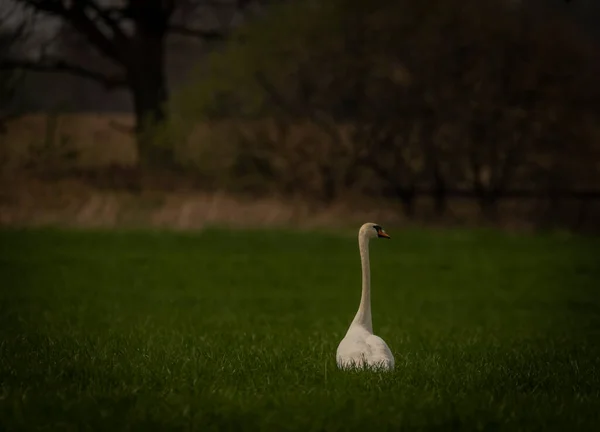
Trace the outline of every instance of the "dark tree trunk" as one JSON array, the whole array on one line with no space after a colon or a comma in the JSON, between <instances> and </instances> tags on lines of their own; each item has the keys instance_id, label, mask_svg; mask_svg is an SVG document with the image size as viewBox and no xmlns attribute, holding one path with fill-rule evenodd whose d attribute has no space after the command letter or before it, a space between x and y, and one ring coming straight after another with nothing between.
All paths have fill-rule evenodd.
<instances>
[{"instance_id":1,"label":"dark tree trunk","mask_svg":"<svg viewBox=\"0 0 600 432\"><path fill-rule=\"evenodd\" d=\"M416 190L414 186L407 187L397 187L395 190L395 194L398 199L402 202L403 209L405 214L408 218L413 218L415 214L416 194Z\"/></svg>"},{"instance_id":2,"label":"dark tree trunk","mask_svg":"<svg viewBox=\"0 0 600 432\"><path fill-rule=\"evenodd\" d=\"M588 207L589 201L583 197L579 202L579 206L574 224L572 229L576 231L580 230L585 229L585 223L587 218L586 218L588 211Z\"/></svg>"},{"instance_id":3,"label":"dark tree trunk","mask_svg":"<svg viewBox=\"0 0 600 432\"><path fill-rule=\"evenodd\" d=\"M165 48L165 32L159 28L153 27L149 29L139 26L136 33L135 42L136 49L128 69L128 78L133 100L136 122L135 126L140 164L147 167L153 167L168 168L174 164L174 153L171 143L158 140L156 134L156 127L162 125L167 119L166 105L168 98L167 80L164 68Z\"/></svg>"},{"instance_id":4,"label":"dark tree trunk","mask_svg":"<svg viewBox=\"0 0 600 432\"><path fill-rule=\"evenodd\" d=\"M435 211L437 216L440 217L445 213L447 204L447 193L444 179L441 174L440 170L436 162L434 165L434 171L433 175L434 179L434 187L433 194L435 205Z\"/></svg>"},{"instance_id":5,"label":"dark tree trunk","mask_svg":"<svg viewBox=\"0 0 600 432\"><path fill-rule=\"evenodd\" d=\"M444 215L446 211L447 205L447 196L446 189L444 184L436 184L434 191L433 190L435 208L435 212L438 217L440 217Z\"/></svg>"},{"instance_id":6,"label":"dark tree trunk","mask_svg":"<svg viewBox=\"0 0 600 432\"><path fill-rule=\"evenodd\" d=\"M497 208L498 200L499 196L497 192L486 190L478 192L478 202L483 215L485 219L492 222L497 220L498 213Z\"/></svg>"},{"instance_id":7,"label":"dark tree trunk","mask_svg":"<svg viewBox=\"0 0 600 432\"><path fill-rule=\"evenodd\" d=\"M330 167L326 166L322 166L320 172L321 170L322 182L322 199L325 203L330 204L336 199L337 193L334 175L333 171Z\"/></svg>"}]
</instances>

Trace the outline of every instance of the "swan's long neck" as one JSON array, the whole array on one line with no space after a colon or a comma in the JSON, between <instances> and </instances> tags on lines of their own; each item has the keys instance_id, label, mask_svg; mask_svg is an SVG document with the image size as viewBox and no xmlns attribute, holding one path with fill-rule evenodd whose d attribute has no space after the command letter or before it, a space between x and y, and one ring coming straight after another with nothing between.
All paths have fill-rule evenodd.
<instances>
[{"instance_id":1,"label":"swan's long neck","mask_svg":"<svg viewBox=\"0 0 600 432\"><path fill-rule=\"evenodd\" d=\"M359 247L361 260L362 274L362 289L360 305L352 324L357 324L362 326L371 332L373 331L372 326L371 303L370 267L369 250L369 239L363 232L359 236Z\"/></svg>"}]
</instances>

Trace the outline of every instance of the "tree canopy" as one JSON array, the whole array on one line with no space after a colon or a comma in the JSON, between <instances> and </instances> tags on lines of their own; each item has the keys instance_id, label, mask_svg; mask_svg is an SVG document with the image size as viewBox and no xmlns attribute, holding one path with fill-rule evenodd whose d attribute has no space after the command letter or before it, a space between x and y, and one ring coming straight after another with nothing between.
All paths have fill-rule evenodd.
<instances>
[{"instance_id":1,"label":"tree canopy","mask_svg":"<svg viewBox=\"0 0 600 432\"><path fill-rule=\"evenodd\" d=\"M182 112L191 119L224 117L257 118L272 117L289 122L308 121L327 131L331 140L304 143L305 158L293 160L319 164L322 178L336 177L326 196L335 195L336 188L355 188L359 172L371 171L380 180L372 185L374 191L399 198L410 206L419 188L443 195L445 190L470 188L478 196L482 206L493 208L495 201L510 188L518 187L521 193L559 172L563 182L580 174L575 165L586 164L594 150L591 127L598 115L594 107L599 97L595 48L571 25L551 10L525 4L511 5L502 0L449 2L436 0L430 2L333 0L283 4L268 16L240 30L232 41L197 70L198 83L181 97ZM352 126L351 146L338 134L340 125ZM266 169L273 177L288 175L290 164L278 174L275 168ZM567 159L559 143L569 142L571 153ZM272 145L270 152L285 153L284 144ZM314 162L315 154L324 154L322 161Z\"/></svg>"}]
</instances>

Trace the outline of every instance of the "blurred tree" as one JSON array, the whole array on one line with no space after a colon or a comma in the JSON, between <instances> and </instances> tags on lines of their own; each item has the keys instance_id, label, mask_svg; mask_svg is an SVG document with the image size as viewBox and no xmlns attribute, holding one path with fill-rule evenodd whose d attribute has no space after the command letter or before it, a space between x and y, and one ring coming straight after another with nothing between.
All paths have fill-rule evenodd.
<instances>
[{"instance_id":1,"label":"blurred tree","mask_svg":"<svg viewBox=\"0 0 600 432\"><path fill-rule=\"evenodd\" d=\"M25 18L17 25L11 25L17 8L3 8L0 12L0 63L8 59L13 55L21 51L24 43L27 39L31 25L30 20ZM16 113L15 100L16 91L23 75L17 71L0 69L0 133L4 133L5 122Z\"/></svg>"},{"instance_id":2,"label":"blurred tree","mask_svg":"<svg viewBox=\"0 0 600 432\"><path fill-rule=\"evenodd\" d=\"M306 142L303 163L322 178L323 198L332 199L345 187L368 195L380 194L400 200L408 216L414 213L415 199L421 194L433 195L438 213L445 211L448 194L474 196L486 216L495 217L498 200L511 194L524 196L523 184L542 191L544 183L537 177L549 170L534 168L549 158L565 158L556 145L570 143L573 154L584 155L594 136L582 120L599 114L594 106L598 93L591 45L552 8L544 8L540 1L509 4L504 0L450 2L443 0L424 2L381 0L369 2L354 0L307 1L282 7L268 19L246 28L243 43L233 43L211 57L197 84L184 98L190 116L287 117L291 123L311 122L326 131L327 140ZM273 145L273 160L295 157L285 145ZM281 170L281 184L289 183L282 179L293 170ZM563 175L565 190L572 184ZM578 134L568 133L568 129L582 131Z\"/></svg>"},{"instance_id":3,"label":"blurred tree","mask_svg":"<svg viewBox=\"0 0 600 432\"><path fill-rule=\"evenodd\" d=\"M24 69L36 71L62 71L91 79L103 84L107 89L128 88L132 96L135 113L140 162L152 165L164 165L174 162L174 155L171 146L158 144L146 133L152 125L163 122L167 117L167 104L169 97L164 69L165 57L165 40L168 34L173 33L199 38L206 41L223 41L231 29L231 21L236 13L250 5L250 0L119 0L115 1L89 0L14 0L18 3L40 14L51 16L67 24L89 43L91 47L99 52L116 66L116 73L109 74L92 69L86 64L75 64L66 59L44 54L38 59L12 58L4 59L0 65L2 69ZM186 18L196 12L202 16L212 12L219 17L228 17L228 22L195 27Z\"/></svg>"},{"instance_id":4,"label":"blurred tree","mask_svg":"<svg viewBox=\"0 0 600 432\"><path fill-rule=\"evenodd\" d=\"M16 88L18 77L17 73L10 71L0 71L0 133L5 133L5 123L11 115L10 111L12 102ZM4 58L9 51L13 43L13 34L4 32L4 29L0 29L0 61Z\"/></svg>"}]
</instances>

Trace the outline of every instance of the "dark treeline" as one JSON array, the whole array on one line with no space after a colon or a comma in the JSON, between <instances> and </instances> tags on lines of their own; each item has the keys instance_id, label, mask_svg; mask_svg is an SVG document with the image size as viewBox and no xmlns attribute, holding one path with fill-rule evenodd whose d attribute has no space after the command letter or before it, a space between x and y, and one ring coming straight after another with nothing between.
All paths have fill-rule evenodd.
<instances>
[{"instance_id":1,"label":"dark treeline","mask_svg":"<svg viewBox=\"0 0 600 432\"><path fill-rule=\"evenodd\" d=\"M169 20L182 7L198 8L202 1L124 2L121 8L97 6L102 2L84 1L77 7L47 0L21 2L62 18L82 35L101 27L104 31L88 42L118 66L119 74L94 77L85 71L71 70L94 79L131 88L138 124L137 132L141 157L147 156L145 148L162 149L153 163L175 163L195 170L208 188L230 189L255 194L285 194L332 202L348 196L379 197L401 202L406 216L416 216L418 199L425 197L433 201L436 215L444 217L453 198L469 198L476 202L485 218L496 219L501 201L545 201L551 212L565 202L588 220L600 220L597 204L600 193L600 124L599 47L557 8L539 6L545 2L497 0L432 1L425 3L406 0L349 0L266 2L264 13L234 31L195 29L198 37L224 42L199 64L192 83L171 99L164 86L164 39L169 32L193 33L190 23ZM225 131L198 138L193 126L205 122L226 123ZM153 29L152 6L167 8L170 15L161 17L160 28ZM147 34L159 39L160 55L145 43ZM178 153L182 145L199 150L197 159ZM250 2L210 2L244 10ZM159 123L142 129L143 120L151 113ZM135 60L147 54L152 61Z\"/></svg>"},{"instance_id":2,"label":"dark treeline","mask_svg":"<svg viewBox=\"0 0 600 432\"><path fill-rule=\"evenodd\" d=\"M269 132L268 127L250 133L245 126L236 168L246 176L249 170L267 184L283 188L285 193L310 193L330 202L346 192L385 196L402 202L407 215L414 215L416 200L424 194L434 199L438 215L444 215L449 197L474 197L486 217L495 218L499 201L506 198L527 199L532 198L597 200L600 195L599 159L600 101L598 50L574 25L553 10L501 1L427 2L377 0L369 3L347 0L335 0L325 3L283 8L274 20L256 25L211 63L212 69L186 101L192 112L219 118L273 118L278 133ZM289 143L299 122L319 128L324 134L300 143ZM244 66L238 74L225 67L236 62Z\"/></svg>"}]
</instances>

